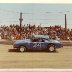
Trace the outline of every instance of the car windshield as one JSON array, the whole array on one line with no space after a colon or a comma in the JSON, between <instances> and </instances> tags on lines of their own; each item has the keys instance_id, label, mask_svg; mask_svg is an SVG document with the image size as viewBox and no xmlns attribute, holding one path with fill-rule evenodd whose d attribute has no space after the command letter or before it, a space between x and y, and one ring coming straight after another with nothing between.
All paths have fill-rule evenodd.
<instances>
[{"instance_id":1,"label":"car windshield","mask_svg":"<svg viewBox=\"0 0 72 72\"><path fill-rule=\"evenodd\" d=\"M45 40L46 39L38 38L32 38L32 40L31 38L32 42L44 42Z\"/></svg>"}]
</instances>

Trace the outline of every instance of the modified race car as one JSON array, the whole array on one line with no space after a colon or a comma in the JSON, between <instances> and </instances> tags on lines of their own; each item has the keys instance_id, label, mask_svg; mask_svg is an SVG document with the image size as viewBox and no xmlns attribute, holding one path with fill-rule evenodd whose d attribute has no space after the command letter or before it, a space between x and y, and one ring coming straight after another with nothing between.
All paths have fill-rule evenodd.
<instances>
[{"instance_id":1,"label":"modified race car","mask_svg":"<svg viewBox=\"0 0 72 72\"><path fill-rule=\"evenodd\" d=\"M49 35L32 35L30 39L18 40L14 42L13 47L17 49L21 52L24 52L28 50L33 50L37 51L37 50L41 51L44 50L52 52L56 51L57 48L59 48L63 47L63 45L60 41L51 39L47 36Z\"/></svg>"}]
</instances>

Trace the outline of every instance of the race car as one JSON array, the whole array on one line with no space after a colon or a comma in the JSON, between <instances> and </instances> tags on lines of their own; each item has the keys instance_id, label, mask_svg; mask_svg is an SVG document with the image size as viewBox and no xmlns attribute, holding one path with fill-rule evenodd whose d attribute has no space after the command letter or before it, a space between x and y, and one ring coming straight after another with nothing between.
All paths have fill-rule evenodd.
<instances>
[{"instance_id":1,"label":"race car","mask_svg":"<svg viewBox=\"0 0 72 72\"><path fill-rule=\"evenodd\" d=\"M28 50L33 50L37 51L37 50L41 51L44 50L52 52L56 51L57 48L59 48L63 47L63 45L60 41L56 40L50 39L48 35L33 35L29 38L31 39L18 40L14 42L13 47L14 48L15 48L21 52L24 52Z\"/></svg>"}]
</instances>

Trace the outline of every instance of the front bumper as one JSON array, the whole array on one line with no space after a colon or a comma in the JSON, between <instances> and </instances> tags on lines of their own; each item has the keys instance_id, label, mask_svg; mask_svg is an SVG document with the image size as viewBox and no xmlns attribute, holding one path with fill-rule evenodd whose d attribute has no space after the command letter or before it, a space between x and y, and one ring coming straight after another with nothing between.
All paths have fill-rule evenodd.
<instances>
[{"instance_id":1,"label":"front bumper","mask_svg":"<svg viewBox=\"0 0 72 72\"><path fill-rule=\"evenodd\" d=\"M63 44L62 43L58 43L57 45L56 43L56 48L62 48L63 46Z\"/></svg>"}]
</instances>

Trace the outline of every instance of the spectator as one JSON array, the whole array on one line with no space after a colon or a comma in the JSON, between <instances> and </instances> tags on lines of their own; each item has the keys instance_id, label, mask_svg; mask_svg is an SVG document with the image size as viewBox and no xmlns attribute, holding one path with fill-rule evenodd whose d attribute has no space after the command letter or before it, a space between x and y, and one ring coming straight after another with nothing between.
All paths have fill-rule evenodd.
<instances>
[{"instance_id":1,"label":"spectator","mask_svg":"<svg viewBox=\"0 0 72 72\"><path fill-rule=\"evenodd\" d=\"M58 25L57 27L57 25L48 27L41 27L41 25L40 25L36 27L36 25L32 25L28 24L27 25L23 25L21 29L21 39L31 38L30 37L30 35L35 34L39 34L43 35L41 34L45 35L49 35L51 37L49 38L56 39L60 40L58 39L63 40L72 40L72 28L71 30L69 29L68 28L66 32L65 29L62 27ZM12 24L9 26L4 26L6 25L2 26L2 24L0 28L0 33L1 39L7 39L11 40L14 39L18 39L16 40L20 39L20 29L19 25L15 25L13 24L12 26ZM65 35L66 34L68 35Z\"/></svg>"}]
</instances>

